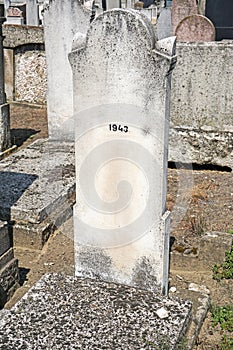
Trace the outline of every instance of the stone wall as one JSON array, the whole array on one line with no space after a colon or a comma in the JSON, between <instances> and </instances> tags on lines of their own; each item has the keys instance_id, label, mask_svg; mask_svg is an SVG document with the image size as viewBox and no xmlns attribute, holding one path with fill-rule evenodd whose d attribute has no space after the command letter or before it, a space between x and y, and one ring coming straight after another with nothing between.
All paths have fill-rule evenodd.
<instances>
[{"instance_id":1,"label":"stone wall","mask_svg":"<svg viewBox=\"0 0 233 350\"><path fill-rule=\"evenodd\" d=\"M29 49L29 45L25 46L25 45L20 47L15 50L15 70L14 99L17 101L26 101L32 103L42 104L46 102L47 81L46 76L46 63L45 52L41 50L40 45L32 45L31 49Z\"/></svg>"},{"instance_id":2,"label":"stone wall","mask_svg":"<svg viewBox=\"0 0 233 350\"><path fill-rule=\"evenodd\" d=\"M10 25L5 25L3 30L5 35L4 44L5 70L6 92L8 100L11 100L39 104L46 104L47 85L46 62L44 46L43 28L39 27Z\"/></svg>"},{"instance_id":3,"label":"stone wall","mask_svg":"<svg viewBox=\"0 0 233 350\"><path fill-rule=\"evenodd\" d=\"M177 65L175 69L172 82L171 113L170 154L170 160L177 161L200 163L210 163L218 165L233 167L233 146L232 142L233 134L233 93L232 82L233 74L232 70L233 60L233 41L225 41L221 42L177 43Z\"/></svg>"},{"instance_id":4,"label":"stone wall","mask_svg":"<svg viewBox=\"0 0 233 350\"><path fill-rule=\"evenodd\" d=\"M22 25L22 26L10 24L5 24L3 27L3 33L5 37L4 42L4 47L9 48L14 48L21 45L29 44L33 43L42 44L44 43L44 34L43 27L37 27Z\"/></svg>"}]
</instances>

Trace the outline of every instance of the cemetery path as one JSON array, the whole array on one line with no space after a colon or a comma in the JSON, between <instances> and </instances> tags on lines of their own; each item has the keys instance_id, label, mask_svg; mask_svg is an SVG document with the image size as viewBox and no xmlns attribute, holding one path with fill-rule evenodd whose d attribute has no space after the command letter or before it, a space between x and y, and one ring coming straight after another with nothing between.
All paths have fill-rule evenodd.
<instances>
[{"instance_id":1,"label":"cemetery path","mask_svg":"<svg viewBox=\"0 0 233 350\"><path fill-rule=\"evenodd\" d=\"M168 184L167 209L179 212L181 208L182 215L173 220L173 228L171 234L171 251L188 257L184 260L180 260L178 266L171 258L170 275L170 286L175 286L179 296L179 290L187 288L191 282L206 286L210 292L211 303L219 305L232 305L233 280L223 280L219 282L213 280L212 267L205 264L205 259L195 266L192 262L201 246L201 242L204 232L215 231L225 232L233 230L233 200L232 173L215 171L197 171L183 170L179 172L175 169L168 169ZM54 233L41 251L36 251L19 247L15 248L15 255L19 260L19 265L21 269L21 286L5 307L9 308L26 293L29 288L46 272L57 272L68 274L74 274L74 261L72 231L72 218ZM32 108L28 106L13 104L11 108L12 141L20 147L24 147L38 138L43 138L48 136L46 113L46 108ZM211 316L209 312L200 333L195 350L206 350L221 349L221 343L224 336L230 337L230 334L223 331L218 327L213 327L211 323ZM210 251L206 251L208 261L208 254L213 259L219 260L218 252L210 248ZM221 238L218 243L221 247Z\"/></svg>"}]
</instances>

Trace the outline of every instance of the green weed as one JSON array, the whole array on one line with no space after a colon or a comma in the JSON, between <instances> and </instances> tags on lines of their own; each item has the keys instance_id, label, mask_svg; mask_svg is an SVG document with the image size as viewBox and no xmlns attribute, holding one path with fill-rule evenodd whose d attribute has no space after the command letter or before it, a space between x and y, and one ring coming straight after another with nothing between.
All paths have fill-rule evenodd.
<instances>
[{"instance_id":1,"label":"green weed","mask_svg":"<svg viewBox=\"0 0 233 350\"><path fill-rule=\"evenodd\" d=\"M225 331L233 332L233 305L219 306L213 306L212 304L211 308L212 320L212 324L214 327L218 325L219 324L222 330L227 330Z\"/></svg>"},{"instance_id":2,"label":"green weed","mask_svg":"<svg viewBox=\"0 0 233 350\"><path fill-rule=\"evenodd\" d=\"M222 279L233 279L233 250L229 251L226 251L225 256L225 262L219 265L215 264L213 267L213 278L218 281L219 281Z\"/></svg>"}]
</instances>

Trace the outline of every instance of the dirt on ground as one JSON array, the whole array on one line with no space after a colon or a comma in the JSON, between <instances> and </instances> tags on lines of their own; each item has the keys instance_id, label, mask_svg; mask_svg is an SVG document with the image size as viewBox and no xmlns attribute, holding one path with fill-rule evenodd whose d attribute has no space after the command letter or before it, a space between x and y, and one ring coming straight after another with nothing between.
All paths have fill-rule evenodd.
<instances>
[{"instance_id":1,"label":"dirt on ground","mask_svg":"<svg viewBox=\"0 0 233 350\"><path fill-rule=\"evenodd\" d=\"M233 201L232 172L209 170L202 170L200 166L198 170L191 170L179 169L179 164L176 169L168 169L168 185L167 208L172 211L171 251L180 252L180 254L187 253L188 258L195 254L195 250L204 234L211 231L227 232L233 229ZM21 286L5 307L10 308L45 272L57 272L68 274L74 274L74 260L73 237L70 229L73 220L69 220L51 236L42 251L37 251L15 247L15 255L19 260L21 279ZM210 292L211 304L216 305L232 305L233 280L222 280L218 282L213 279L212 269L207 266L198 266L196 270L190 270L186 259L185 266L179 265L179 270L171 264L170 269L170 284L176 287L177 289L192 282L206 286ZM13 104L11 108L11 120L12 142L20 147L24 147L38 138L43 138L48 136L46 108L34 108ZM229 340L233 335L228 332L221 330L219 326L213 327L211 317L211 313L209 312L200 333L194 350L232 349Z\"/></svg>"}]
</instances>

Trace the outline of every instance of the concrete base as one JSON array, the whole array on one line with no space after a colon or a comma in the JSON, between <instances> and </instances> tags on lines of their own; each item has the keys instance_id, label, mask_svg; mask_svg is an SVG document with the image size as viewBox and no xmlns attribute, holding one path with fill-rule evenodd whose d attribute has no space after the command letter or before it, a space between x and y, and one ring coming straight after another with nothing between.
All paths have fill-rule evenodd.
<instances>
[{"instance_id":1,"label":"concrete base","mask_svg":"<svg viewBox=\"0 0 233 350\"><path fill-rule=\"evenodd\" d=\"M174 349L185 334L191 317L191 303L177 298L165 298L160 295L147 291L112 283L107 283L96 280L82 279L54 274L47 274L8 312L3 314L0 323L0 348L3 344L5 348L30 349L74 349L155 349ZM10 333L8 325L12 325Z\"/></svg>"},{"instance_id":2,"label":"concrete base","mask_svg":"<svg viewBox=\"0 0 233 350\"><path fill-rule=\"evenodd\" d=\"M10 156L1 162L0 167L0 219L9 221L12 227L14 244L19 246L30 247L33 245L33 249L41 249L51 233L63 222L72 215L72 207L75 201L74 154L74 143L43 140L37 140L26 148Z\"/></svg>"}]
</instances>

